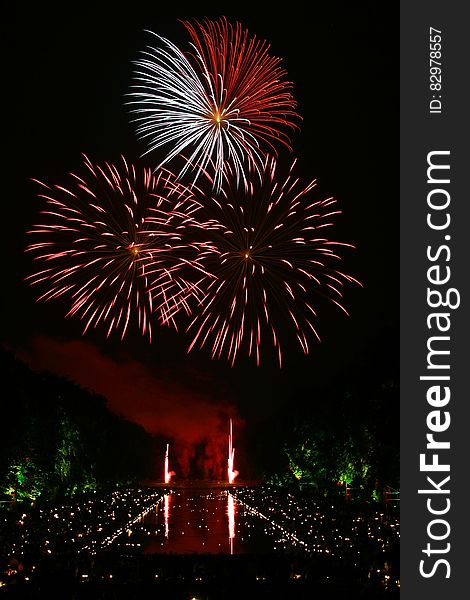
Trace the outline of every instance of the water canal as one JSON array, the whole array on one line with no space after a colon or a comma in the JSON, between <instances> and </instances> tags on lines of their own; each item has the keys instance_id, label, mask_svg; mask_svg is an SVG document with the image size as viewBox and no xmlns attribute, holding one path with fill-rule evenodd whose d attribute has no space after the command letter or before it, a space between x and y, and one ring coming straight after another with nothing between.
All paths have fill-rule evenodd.
<instances>
[{"instance_id":1,"label":"water canal","mask_svg":"<svg viewBox=\"0 0 470 600\"><path fill-rule=\"evenodd\" d=\"M220 554L259 554L270 553L275 550L276 541L266 523L251 513L226 490L190 489L182 489L165 495L158 503L142 516L115 540L114 547L123 550L136 550L148 554L170 553L179 554L197 553Z\"/></svg>"}]
</instances>

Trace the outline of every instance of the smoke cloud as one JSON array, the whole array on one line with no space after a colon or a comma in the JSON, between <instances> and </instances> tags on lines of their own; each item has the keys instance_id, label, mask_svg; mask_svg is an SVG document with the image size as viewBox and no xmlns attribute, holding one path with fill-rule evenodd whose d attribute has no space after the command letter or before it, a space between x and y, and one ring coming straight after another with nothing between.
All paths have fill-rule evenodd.
<instances>
[{"instance_id":1,"label":"smoke cloud","mask_svg":"<svg viewBox=\"0 0 470 600\"><path fill-rule=\"evenodd\" d=\"M128 357L116 359L108 356L91 343L83 340L59 341L43 336L37 336L31 342L30 349L16 353L35 370L44 370L66 377L79 385L107 398L109 409L141 425L149 432L170 442L170 467L177 472L177 476L189 477L196 473L201 476L219 479L226 477L228 428L230 416L234 421L234 427L240 427L244 424L238 416L236 407L227 395L227 390L223 390L203 374L189 370L152 368ZM165 450L162 446L162 458Z\"/></svg>"}]
</instances>

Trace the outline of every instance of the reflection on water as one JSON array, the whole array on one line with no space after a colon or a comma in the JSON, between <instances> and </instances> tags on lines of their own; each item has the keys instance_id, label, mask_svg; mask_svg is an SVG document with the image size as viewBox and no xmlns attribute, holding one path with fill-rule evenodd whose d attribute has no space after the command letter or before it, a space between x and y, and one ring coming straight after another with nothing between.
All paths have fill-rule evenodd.
<instances>
[{"instance_id":1,"label":"reflection on water","mask_svg":"<svg viewBox=\"0 0 470 600\"><path fill-rule=\"evenodd\" d=\"M139 551L149 554L164 553L184 554L188 553L235 554L272 552L273 548L264 530L264 524L238 504L236 500L229 492L222 490L207 491L207 490L178 490L164 496L160 502L133 525L127 539L121 538L116 542L124 549Z\"/></svg>"},{"instance_id":2,"label":"reflection on water","mask_svg":"<svg viewBox=\"0 0 470 600\"><path fill-rule=\"evenodd\" d=\"M227 505L228 525L229 535L230 549L230 553L233 554L233 546L235 535L235 501L233 497L230 493L227 493Z\"/></svg>"},{"instance_id":3,"label":"reflection on water","mask_svg":"<svg viewBox=\"0 0 470 600\"><path fill-rule=\"evenodd\" d=\"M170 509L171 495L169 494L165 494L164 501L164 514L165 534L165 538L168 539L169 537L169 521Z\"/></svg>"}]
</instances>

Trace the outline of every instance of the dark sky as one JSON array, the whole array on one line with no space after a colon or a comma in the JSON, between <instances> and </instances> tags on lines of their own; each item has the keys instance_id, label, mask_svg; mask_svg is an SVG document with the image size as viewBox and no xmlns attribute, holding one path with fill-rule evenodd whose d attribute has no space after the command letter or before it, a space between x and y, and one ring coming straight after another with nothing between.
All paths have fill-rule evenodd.
<instances>
[{"instance_id":1,"label":"dark sky","mask_svg":"<svg viewBox=\"0 0 470 600\"><path fill-rule=\"evenodd\" d=\"M281 13L257 4L257 17L234 2L216 12L205 2L192 3L188 11L179 1L173 14L157 2L131 2L124 5L105 2L64 3L60 9L44 3L18 4L5 16L7 50L3 76L6 99L5 121L7 154L4 178L4 276L1 338L37 368L48 368L108 395L114 407L154 429L155 414L176 402L181 426L185 428L200 406L227 403L221 414L237 413L245 423L259 419L290 397L300 402L314 401L316 387L332 383L370 356L398 363L398 120L398 10L376 2L314 4L310 17L299 3L286 2ZM32 267L24 253L27 229L34 221L39 207L31 177L50 183L64 182L66 173L78 169L83 151L95 161L117 159L121 153L136 163L146 147L136 139L124 104L132 73L131 63L148 40L147 28L185 46L189 37L177 18L223 16L241 21L250 32L272 43L272 53L283 58L304 121L292 140L302 176L309 180L317 177L319 197L335 195L343 212L335 229L335 238L354 243L358 249L345 255L344 269L362 281L365 289L349 288L344 301L352 317L348 318L335 308L324 307L318 324L322 341L307 358L296 350L289 354L281 372L274 363L258 369L242 359L233 370L223 361L212 361L205 351L186 354L187 337L159 329L151 346L137 334L131 334L122 345L115 339L106 340L100 329L82 338L80 322L63 319L64 307L59 303L37 304L23 280ZM211 423L201 411L195 422ZM155 396L167 398L164 403L150 400ZM127 384L128 402L121 391Z\"/></svg>"}]
</instances>

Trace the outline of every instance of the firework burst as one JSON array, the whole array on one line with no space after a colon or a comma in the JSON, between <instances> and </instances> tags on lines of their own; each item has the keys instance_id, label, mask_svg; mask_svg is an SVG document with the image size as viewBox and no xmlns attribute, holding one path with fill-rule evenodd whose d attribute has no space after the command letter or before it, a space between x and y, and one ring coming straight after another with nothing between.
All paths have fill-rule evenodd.
<instances>
[{"instance_id":1,"label":"firework burst","mask_svg":"<svg viewBox=\"0 0 470 600\"><path fill-rule=\"evenodd\" d=\"M184 230L199 207L188 188L176 183L175 178L169 171L162 169L155 175L148 169L137 169L123 158L118 165L106 163L102 166L95 165L84 155L85 175L70 174L71 182L67 187L57 185L50 187L38 181L44 191L40 196L46 200L46 209L42 211L43 222L34 226L29 233L36 240L26 248L43 267L27 278L30 284L45 289L38 300L67 299L71 304L66 316L77 316L85 322L84 332L100 323L106 326L108 336L114 331L119 331L123 339L130 321L135 320L142 333L152 337L151 314L156 311L162 323L174 324L174 316L181 308L189 312L188 297L199 295L197 281L203 274L198 259L200 247L184 240Z\"/></svg>"},{"instance_id":2,"label":"firework burst","mask_svg":"<svg viewBox=\"0 0 470 600\"><path fill-rule=\"evenodd\" d=\"M190 167L194 172L194 182L205 169L212 169L214 189L220 190L225 163L230 163L238 184L242 181L246 184L247 166L261 174L261 168L267 151L275 152L279 142L289 147L289 135L285 132L294 127L298 117L290 90L292 85L285 80L286 71L280 66L282 59L269 55L269 43L253 37L238 22L234 25L223 18L217 21L183 22L191 38L192 53L184 53L170 41L155 34L160 43L159 48L148 47L136 63L135 83L129 104L133 107L138 136L146 140L149 152L165 146L168 153L160 166L182 154L187 160L180 173L181 178Z\"/></svg>"},{"instance_id":3,"label":"firework burst","mask_svg":"<svg viewBox=\"0 0 470 600\"><path fill-rule=\"evenodd\" d=\"M278 179L276 161L271 157L265 160L262 183L254 182L245 191L229 184L234 175L228 171L221 195L210 195L204 201L204 212L209 216L203 227L209 233L214 244L203 253L203 263L214 278L207 281L206 296L188 328L194 335L189 350L195 347L211 346L212 358L224 355L233 363L243 347L259 366L261 352L274 347L281 367L284 337L294 336L305 354L309 353L311 339L319 337L315 325L317 314L315 306L320 297L325 297L347 314L342 302L342 289L345 284L360 282L338 268L340 249L352 245L330 240L326 237L327 229L332 226L338 213L335 199L316 200L311 197L316 180L305 186L293 175L294 161L286 179Z\"/></svg>"}]
</instances>

